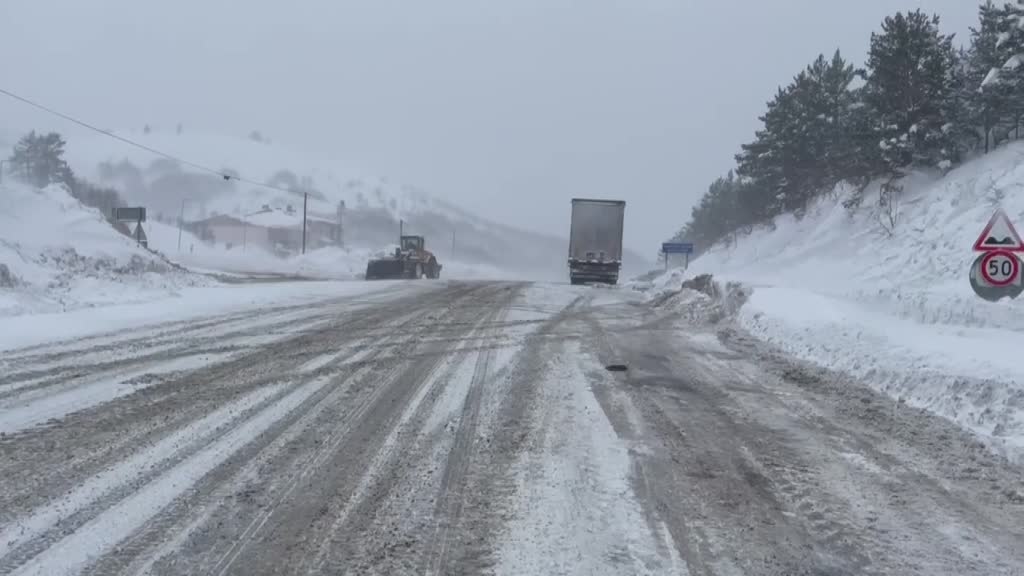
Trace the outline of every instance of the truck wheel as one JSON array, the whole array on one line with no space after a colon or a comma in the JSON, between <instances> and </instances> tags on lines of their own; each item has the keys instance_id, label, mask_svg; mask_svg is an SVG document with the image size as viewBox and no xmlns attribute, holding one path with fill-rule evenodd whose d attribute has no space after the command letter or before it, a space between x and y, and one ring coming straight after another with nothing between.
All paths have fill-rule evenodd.
<instances>
[{"instance_id":1,"label":"truck wheel","mask_svg":"<svg viewBox=\"0 0 1024 576\"><path fill-rule=\"evenodd\" d=\"M422 279L423 277L423 267L421 263L417 263L415 269L415 279Z\"/></svg>"}]
</instances>

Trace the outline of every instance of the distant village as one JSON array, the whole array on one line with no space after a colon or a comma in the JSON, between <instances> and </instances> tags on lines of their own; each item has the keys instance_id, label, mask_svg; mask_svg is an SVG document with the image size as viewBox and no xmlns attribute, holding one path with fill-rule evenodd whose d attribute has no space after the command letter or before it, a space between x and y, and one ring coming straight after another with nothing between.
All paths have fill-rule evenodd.
<instances>
[{"instance_id":1,"label":"distant village","mask_svg":"<svg viewBox=\"0 0 1024 576\"><path fill-rule=\"evenodd\" d=\"M275 208L266 203L260 210L241 215L214 214L202 219L184 222L182 227L204 241L225 245L228 249L254 247L282 256L296 253L302 249L304 228L302 209L290 204L282 208ZM307 213L305 220L305 244L307 251L327 246L340 246L344 245L343 224L344 202L339 202L335 218L328 218L320 214Z\"/></svg>"}]
</instances>

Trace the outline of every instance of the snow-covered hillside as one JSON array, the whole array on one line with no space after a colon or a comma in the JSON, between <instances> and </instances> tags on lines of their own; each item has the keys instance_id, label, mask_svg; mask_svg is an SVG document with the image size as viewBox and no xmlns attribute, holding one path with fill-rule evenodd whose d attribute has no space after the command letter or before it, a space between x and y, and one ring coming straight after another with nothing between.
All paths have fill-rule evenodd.
<instances>
[{"instance_id":1,"label":"snow-covered hillside","mask_svg":"<svg viewBox=\"0 0 1024 576\"><path fill-rule=\"evenodd\" d=\"M952 419L1017 458L1024 456L1024 342L1024 299L989 303L977 297L969 286L968 271L976 256L971 247L996 208L1001 206L1020 230L1024 225L1024 144L1014 144L972 161L944 176L917 174L907 180L895 229L889 234L877 211L877 189L869 190L861 208L851 215L841 204L849 190L815 204L801 220L789 215L778 218L773 229L761 228L729 245L715 246L693 263L686 276L710 272L719 280L738 280L753 286L753 294L741 313L741 321L754 333L803 359L852 374L912 405L925 408Z\"/></svg>"},{"instance_id":2,"label":"snow-covered hillside","mask_svg":"<svg viewBox=\"0 0 1024 576\"><path fill-rule=\"evenodd\" d=\"M336 221L340 201L346 204L343 217L345 243L357 250L376 250L397 240L400 220L404 220L406 233L425 235L429 247L453 270L464 270L473 275L481 265L505 276L516 275L542 279L565 279L566 239L534 233L486 220L414 187L394 184L383 178L358 178L347 175L344 160L295 152L279 144L186 130L182 133L159 131L123 134L148 146L225 173L235 174L293 192L270 189L237 181L228 181L99 135L69 141L67 157L76 172L94 181L117 188L127 201L147 206L152 218L174 223L182 209L187 220L220 214L241 217L268 205L273 208L302 210L302 190L312 190L308 207L311 216ZM633 253L626 258L631 271L647 270L646 259Z\"/></svg>"},{"instance_id":3,"label":"snow-covered hillside","mask_svg":"<svg viewBox=\"0 0 1024 576\"><path fill-rule=\"evenodd\" d=\"M159 256L140 247L132 240L114 230L97 210L85 207L58 185L39 190L7 181L0 189L0 317L16 314L62 311L76 308L147 300L174 293L182 287L206 284L208 280L180 269Z\"/></svg>"}]
</instances>

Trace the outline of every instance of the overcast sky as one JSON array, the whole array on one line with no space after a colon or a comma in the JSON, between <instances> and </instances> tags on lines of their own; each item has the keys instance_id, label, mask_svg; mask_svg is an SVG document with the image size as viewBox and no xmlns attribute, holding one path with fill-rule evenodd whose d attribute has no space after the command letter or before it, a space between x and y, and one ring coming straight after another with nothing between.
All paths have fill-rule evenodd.
<instances>
[{"instance_id":1,"label":"overcast sky","mask_svg":"<svg viewBox=\"0 0 1024 576\"><path fill-rule=\"evenodd\" d=\"M977 16L975 0L507 0L502 2L477 0L236 0L0 0L0 86L113 129L177 124L243 135L255 128L292 148L326 150L352 175L380 175L422 187L484 215L526 228L566 235L569 199L575 196L627 199L627 244L648 254L682 225L709 182L731 168L739 145L751 138L768 97L818 54L839 48L859 65L863 62L870 34L886 14L919 7L942 16L944 29L964 41ZM74 130L0 97L0 116L7 131L32 127Z\"/></svg>"}]
</instances>

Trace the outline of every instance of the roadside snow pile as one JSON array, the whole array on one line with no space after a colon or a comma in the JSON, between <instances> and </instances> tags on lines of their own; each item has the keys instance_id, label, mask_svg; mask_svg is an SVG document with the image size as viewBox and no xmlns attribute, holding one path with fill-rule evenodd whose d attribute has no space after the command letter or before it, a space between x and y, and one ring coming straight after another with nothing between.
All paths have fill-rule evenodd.
<instances>
[{"instance_id":1,"label":"roadside snow pile","mask_svg":"<svg viewBox=\"0 0 1024 576\"><path fill-rule=\"evenodd\" d=\"M693 323L716 323L726 318L734 316L747 300L749 294L740 283L727 283L724 287L713 281L712 275L703 274L676 284L674 280L681 276L674 274L665 274L670 280L663 283L656 280L654 284L666 284L661 289L655 288L651 291L650 299L654 307L674 311Z\"/></svg>"},{"instance_id":2,"label":"roadside snow pile","mask_svg":"<svg viewBox=\"0 0 1024 576\"><path fill-rule=\"evenodd\" d=\"M651 272L626 282L623 287L631 290L643 293L650 299L656 299L661 297L679 292L686 277L686 272L681 269L673 269L666 272Z\"/></svg>"},{"instance_id":3,"label":"roadside snow pile","mask_svg":"<svg viewBox=\"0 0 1024 576\"><path fill-rule=\"evenodd\" d=\"M289 263L295 262L296 274L303 277L322 279L354 279L364 277L367 263L370 258L370 251L365 249L353 249L333 247L325 247L302 255L298 255L288 260Z\"/></svg>"},{"instance_id":4,"label":"roadside snow pile","mask_svg":"<svg viewBox=\"0 0 1024 576\"><path fill-rule=\"evenodd\" d=\"M0 316L60 311L83 307L142 301L174 293L181 287L207 283L206 281L178 268L115 231L97 210L86 207L70 196L63 187L53 186L40 190L12 183L0 186Z\"/></svg>"},{"instance_id":5,"label":"roadside snow pile","mask_svg":"<svg viewBox=\"0 0 1024 576\"><path fill-rule=\"evenodd\" d=\"M940 179L918 174L905 181L895 228L887 231L877 207L877 187L865 195L863 206L851 215L842 205L850 190L815 204L800 221L791 215L777 217L774 229L762 228L728 246L715 246L691 265L688 275L712 273L721 281L742 281L753 288L748 304L740 311L739 320L751 332L799 358L852 375L893 396L957 422L1016 460L1024 457L1024 365L1019 356L1024 347L1024 299L989 303L975 296L968 282L968 269L977 255L970 249L996 208L1001 206L1020 229L1024 224L1024 144L1011 145L968 163Z\"/></svg>"}]
</instances>

